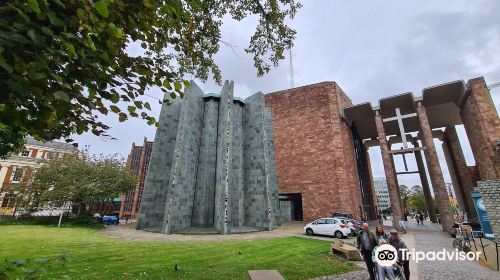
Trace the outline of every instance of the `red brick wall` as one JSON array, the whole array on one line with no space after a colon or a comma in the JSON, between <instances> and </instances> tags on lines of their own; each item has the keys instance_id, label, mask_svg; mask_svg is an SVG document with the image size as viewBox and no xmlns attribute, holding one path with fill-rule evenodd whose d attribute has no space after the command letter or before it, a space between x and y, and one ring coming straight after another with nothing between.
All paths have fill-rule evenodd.
<instances>
[{"instance_id":1,"label":"red brick wall","mask_svg":"<svg viewBox=\"0 0 500 280\"><path fill-rule=\"evenodd\" d=\"M338 211L352 213L355 217L360 217L359 208L361 204L361 198L352 140L350 129L340 116L340 109L346 106L350 106L351 102L334 82L325 82L317 84L266 94L266 105L272 109L278 187L281 194L292 193L302 193L304 220L309 221L319 217L328 216L333 212Z\"/></svg>"},{"instance_id":2,"label":"red brick wall","mask_svg":"<svg viewBox=\"0 0 500 280\"><path fill-rule=\"evenodd\" d=\"M500 164L499 151L495 144L496 141L500 141L500 120L489 92L483 77L474 79L468 81L468 88L470 93L462 107L461 114L462 118L475 160L477 169L481 180L487 180L500 179Z\"/></svg>"}]
</instances>

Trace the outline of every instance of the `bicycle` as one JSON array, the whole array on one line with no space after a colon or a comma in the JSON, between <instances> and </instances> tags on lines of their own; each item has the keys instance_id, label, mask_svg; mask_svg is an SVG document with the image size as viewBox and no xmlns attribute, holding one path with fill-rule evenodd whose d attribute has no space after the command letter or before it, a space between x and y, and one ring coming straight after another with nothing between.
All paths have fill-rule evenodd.
<instances>
[{"instance_id":1,"label":"bicycle","mask_svg":"<svg viewBox=\"0 0 500 280\"><path fill-rule=\"evenodd\" d=\"M471 245L470 240L472 236L472 230L467 227L469 226L464 226L460 225L457 229L456 239L453 242L453 247L461 251L467 252L471 251Z\"/></svg>"}]
</instances>

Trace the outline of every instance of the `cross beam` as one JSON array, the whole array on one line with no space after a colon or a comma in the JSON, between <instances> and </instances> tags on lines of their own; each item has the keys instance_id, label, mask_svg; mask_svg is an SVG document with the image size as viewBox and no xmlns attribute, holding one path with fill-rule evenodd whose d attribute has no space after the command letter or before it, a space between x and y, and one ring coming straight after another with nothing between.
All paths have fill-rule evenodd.
<instances>
[{"instance_id":1,"label":"cross beam","mask_svg":"<svg viewBox=\"0 0 500 280\"><path fill-rule=\"evenodd\" d=\"M396 117L387 118L383 119L383 122L396 121L398 122L400 133L403 145L405 149L408 148L407 140L406 139L406 135L403 124L403 119L406 118L415 117L418 115L415 113L401 115L400 109L398 108L395 109L396 113Z\"/></svg>"}]
</instances>

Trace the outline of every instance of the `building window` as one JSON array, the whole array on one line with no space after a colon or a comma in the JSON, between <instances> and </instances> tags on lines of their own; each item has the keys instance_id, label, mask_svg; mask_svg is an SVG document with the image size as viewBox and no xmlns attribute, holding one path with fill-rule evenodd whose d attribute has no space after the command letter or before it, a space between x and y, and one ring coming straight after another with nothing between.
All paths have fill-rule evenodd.
<instances>
[{"instance_id":1,"label":"building window","mask_svg":"<svg viewBox=\"0 0 500 280\"><path fill-rule=\"evenodd\" d=\"M29 155L29 151L28 150L24 150L21 152L21 156L24 157L28 157Z\"/></svg>"},{"instance_id":2,"label":"building window","mask_svg":"<svg viewBox=\"0 0 500 280\"><path fill-rule=\"evenodd\" d=\"M23 174L23 170L19 168L17 168L14 173L13 177L12 182L19 182L21 179Z\"/></svg>"},{"instance_id":3,"label":"building window","mask_svg":"<svg viewBox=\"0 0 500 280\"><path fill-rule=\"evenodd\" d=\"M52 159L53 155L52 152L47 152L46 155L46 159L48 160Z\"/></svg>"},{"instance_id":4,"label":"building window","mask_svg":"<svg viewBox=\"0 0 500 280\"><path fill-rule=\"evenodd\" d=\"M3 199L1 206L3 209L3 207L7 207L9 208L14 207L15 197L15 195L10 195L12 196L5 196Z\"/></svg>"}]
</instances>

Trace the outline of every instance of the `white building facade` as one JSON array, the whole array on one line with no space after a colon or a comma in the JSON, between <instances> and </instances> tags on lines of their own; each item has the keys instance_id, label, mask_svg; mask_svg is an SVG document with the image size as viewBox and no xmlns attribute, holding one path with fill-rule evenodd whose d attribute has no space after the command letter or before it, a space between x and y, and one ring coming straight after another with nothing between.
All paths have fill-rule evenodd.
<instances>
[{"instance_id":1,"label":"white building facade","mask_svg":"<svg viewBox=\"0 0 500 280\"><path fill-rule=\"evenodd\" d=\"M25 146L21 152L13 154L8 158L4 160L0 160L0 215L8 215L13 213L14 209L16 190L16 185L20 183L27 169L35 170L46 160L57 158L65 154L78 152L77 145L70 144L53 141L43 143L35 140L32 138L27 138Z\"/></svg>"},{"instance_id":2,"label":"white building facade","mask_svg":"<svg viewBox=\"0 0 500 280\"><path fill-rule=\"evenodd\" d=\"M381 212L387 209L391 206L389 195L388 186L385 177L376 177L373 179L374 183L374 187L377 199L377 203L378 211Z\"/></svg>"}]
</instances>

